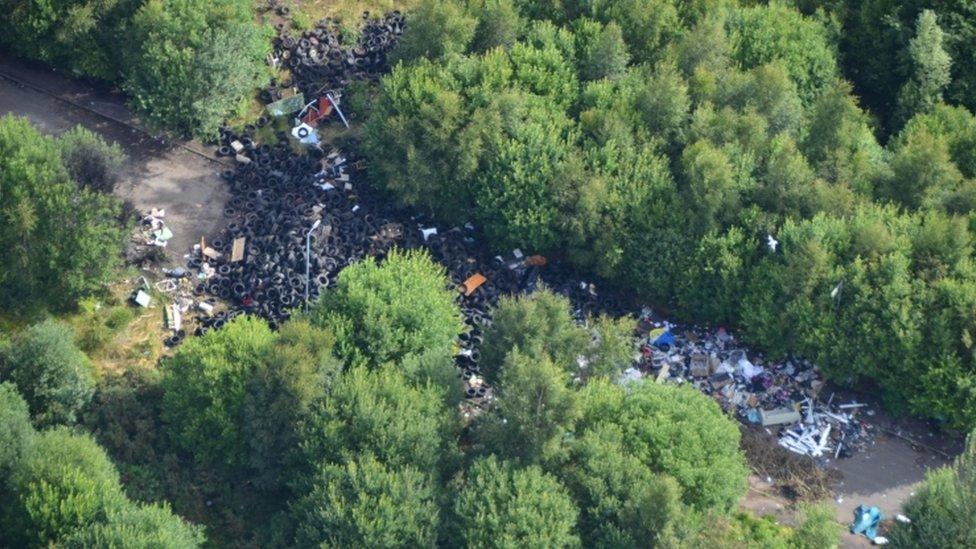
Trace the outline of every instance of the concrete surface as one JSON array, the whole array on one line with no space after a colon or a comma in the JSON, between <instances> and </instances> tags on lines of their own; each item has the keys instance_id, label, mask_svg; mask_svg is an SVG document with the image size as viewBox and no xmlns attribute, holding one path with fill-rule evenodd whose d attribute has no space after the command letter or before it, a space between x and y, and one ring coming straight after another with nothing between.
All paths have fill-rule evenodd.
<instances>
[{"instance_id":1,"label":"concrete surface","mask_svg":"<svg viewBox=\"0 0 976 549\"><path fill-rule=\"evenodd\" d=\"M165 208L167 223L175 234L166 249L170 264L182 263L182 257L201 236L212 236L225 223L221 212L230 195L219 175L222 165L207 159L208 148L193 142L169 142L132 127L139 124L124 105L122 98L90 84L68 78L43 67L16 60L0 51L0 114L11 113L26 117L45 133L57 135L79 124L120 145L128 156L116 194L121 198L129 200L139 209Z\"/></svg>"}]
</instances>

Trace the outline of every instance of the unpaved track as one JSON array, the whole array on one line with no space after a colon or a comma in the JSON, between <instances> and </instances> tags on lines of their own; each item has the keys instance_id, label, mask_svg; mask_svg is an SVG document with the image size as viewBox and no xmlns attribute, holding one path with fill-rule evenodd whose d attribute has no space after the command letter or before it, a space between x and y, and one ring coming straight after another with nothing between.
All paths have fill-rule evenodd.
<instances>
[{"instance_id":1,"label":"unpaved track","mask_svg":"<svg viewBox=\"0 0 976 549\"><path fill-rule=\"evenodd\" d=\"M79 124L120 145L128 156L116 194L121 198L131 200L139 210L165 208L167 222L175 235L166 248L171 264L182 263L182 257L201 236L215 234L223 224L222 210L228 198L226 186L218 176L222 165L207 158L209 148L194 142L173 143L160 140L140 129L138 123L119 97L38 66L14 59L0 50L0 114L10 113L26 117L45 133L57 135Z\"/></svg>"}]
</instances>

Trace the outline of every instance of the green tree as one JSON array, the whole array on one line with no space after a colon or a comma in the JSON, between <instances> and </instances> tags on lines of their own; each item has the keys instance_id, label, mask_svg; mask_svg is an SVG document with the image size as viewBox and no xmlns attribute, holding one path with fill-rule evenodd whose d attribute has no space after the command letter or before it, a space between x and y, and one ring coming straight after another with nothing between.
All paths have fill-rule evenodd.
<instances>
[{"instance_id":1,"label":"green tree","mask_svg":"<svg viewBox=\"0 0 976 549\"><path fill-rule=\"evenodd\" d=\"M0 494L4 493L4 485L12 471L31 450L35 437L34 429L30 422L30 418L27 404L18 392L16 386L10 383L0 383Z\"/></svg>"},{"instance_id":2,"label":"green tree","mask_svg":"<svg viewBox=\"0 0 976 549\"><path fill-rule=\"evenodd\" d=\"M57 143L52 139L41 135L26 119L6 116L0 119L0 250L0 301L11 308L34 306L66 307L78 298L96 291L111 279L120 263L124 233L118 222L120 205L117 199L80 188L72 181L61 163ZM68 213L71 222L64 222Z\"/></svg>"},{"instance_id":3,"label":"green tree","mask_svg":"<svg viewBox=\"0 0 976 549\"><path fill-rule=\"evenodd\" d=\"M814 18L803 16L800 12L786 4L772 3L773 4L744 7L732 11L728 22L732 42L731 57L746 69L776 61L784 67L796 83L801 97L807 102L812 101L821 89L831 83L838 73L836 57L831 44L830 32L822 22Z\"/></svg>"},{"instance_id":4,"label":"green tree","mask_svg":"<svg viewBox=\"0 0 976 549\"><path fill-rule=\"evenodd\" d=\"M436 59L453 54L460 54L466 51L474 36L478 23L477 19L468 15L460 4L452 1L422 0L411 12L409 22L393 54L394 61L403 61L409 63L422 58Z\"/></svg>"},{"instance_id":5,"label":"green tree","mask_svg":"<svg viewBox=\"0 0 976 549\"><path fill-rule=\"evenodd\" d=\"M636 457L625 450L622 432L616 426L608 425L590 431L572 442L570 458L560 472L560 476L573 495L581 510L580 529L584 545L598 547L647 547L664 546L681 528L688 510L681 504L681 489L674 480L667 476L654 474Z\"/></svg>"},{"instance_id":6,"label":"green tree","mask_svg":"<svg viewBox=\"0 0 976 549\"><path fill-rule=\"evenodd\" d=\"M108 515L107 522L96 522L69 535L63 542L63 546L72 549L82 549L95 547L106 548L124 547L138 549L148 549L164 547L175 549L194 549L202 546L205 540L202 527L191 525L172 513L168 505L140 505L131 504Z\"/></svg>"},{"instance_id":7,"label":"green tree","mask_svg":"<svg viewBox=\"0 0 976 549\"><path fill-rule=\"evenodd\" d=\"M553 458L561 452L563 441L572 430L579 413L576 392L568 386L568 375L545 355L538 356L522 354L516 347L506 357L500 380L497 386L496 400L489 414L484 417L475 432L476 438L488 452L519 460L524 463L537 464Z\"/></svg>"},{"instance_id":8,"label":"green tree","mask_svg":"<svg viewBox=\"0 0 976 549\"><path fill-rule=\"evenodd\" d=\"M0 507L0 527L11 546L39 547L57 543L74 532L98 522L104 522L111 513L122 508L126 503L117 472L105 453L90 437L72 434L64 428L45 431L37 435L33 450L16 465L7 482L9 492L4 506Z\"/></svg>"},{"instance_id":9,"label":"green tree","mask_svg":"<svg viewBox=\"0 0 976 549\"><path fill-rule=\"evenodd\" d=\"M574 532L578 511L566 490L556 479L534 466L521 469L510 462L500 461L493 457L475 461L462 482L453 504L453 533L459 545L472 548L505 547L546 548L580 546L580 540Z\"/></svg>"},{"instance_id":10,"label":"green tree","mask_svg":"<svg viewBox=\"0 0 976 549\"><path fill-rule=\"evenodd\" d=\"M71 330L65 324L52 320L48 320L30 327L16 338L5 356L3 377L16 385L29 405L34 423L40 426L74 422L80 409L91 400L94 389L94 380L91 361L75 346Z\"/></svg>"},{"instance_id":11,"label":"green tree","mask_svg":"<svg viewBox=\"0 0 976 549\"><path fill-rule=\"evenodd\" d=\"M410 251L402 252L393 250L380 265L370 257L340 272L335 289L323 295L309 312L314 323L328 328L336 335L337 350L341 356L354 363L382 364L401 360L409 355L433 352L450 355L455 339L462 329L461 316L443 268L431 261L426 252Z\"/></svg>"},{"instance_id":12,"label":"green tree","mask_svg":"<svg viewBox=\"0 0 976 549\"><path fill-rule=\"evenodd\" d=\"M249 465L255 473L254 482L260 488L282 487L291 477L289 467L291 458L298 447L300 439L299 424L310 415L314 405L325 397L328 388L335 384L343 365L332 355L334 339L329 332L314 327L304 319L287 321L275 336L275 341L263 351L248 379L243 405L242 434L249 450Z\"/></svg>"},{"instance_id":13,"label":"green tree","mask_svg":"<svg viewBox=\"0 0 976 549\"><path fill-rule=\"evenodd\" d=\"M912 519L910 524L897 523L890 535L893 547L921 547L925 548L948 547L966 547L976 545L976 435L971 434L968 438L965 450L957 457L952 465L927 472L924 484L904 503L905 514Z\"/></svg>"},{"instance_id":14,"label":"green tree","mask_svg":"<svg viewBox=\"0 0 976 549\"><path fill-rule=\"evenodd\" d=\"M2 0L0 4L0 9L9 16L10 25L0 40L22 56L33 58L85 75L111 81L118 77L120 67L119 48L124 42L123 38L125 22L139 3L126 0Z\"/></svg>"},{"instance_id":15,"label":"green tree","mask_svg":"<svg viewBox=\"0 0 976 549\"><path fill-rule=\"evenodd\" d=\"M477 24L474 31L474 35L469 48L475 52L485 52L498 47L508 49L516 42L522 22L521 18L513 0L475 0L469 3L470 8L477 16Z\"/></svg>"},{"instance_id":16,"label":"green tree","mask_svg":"<svg viewBox=\"0 0 976 549\"><path fill-rule=\"evenodd\" d=\"M511 350L518 348L523 356L539 359L548 356L555 365L565 372L573 373L578 369L577 358L585 355L589 341L588 333L577 324L570 314L570 305L567 299L544 288L528 296L503 297L494 312L492 324L486 329L481 350L482 357L481 364L488 380L498 379L503 372L503 364Z\"/></svg>"},{"instance_id":17,"label":"green tree","mask_svg":"<svg viewBox=\"0 0 976 549\"><path fill-rule=\"evenodd\" d=\"M692 387L664 385L648 382L624 388L605 382L596 382L588 385L583 392L582 406L583 414L577 429L577 436L582 436L593 429L615 426L621 431L623 448L652 472L666 474L675 478L682 489L682 500L697 509L727 511L735 504L745 489L748 471L739 449L739 432L732 420L725 416L715 402Z\"/></svg>"},{"instance_id":18,"label":"green tree","mask_svg":"<svg viewBox=\"0 0 976 549\"><path fill-rule=\"evenodd\" d=\"M111 194L120 178L120 169L126 158L116 143L107 143L99 136L77 125L75 128L61 135L57 140L62 162L73 180L83 187L106 194Z\"/></svg>"},{"instance_id":19,"label":"green tree","mask_svg":"<svg viewBox=\"0 0 976 549\"><path fill-rule=\"evenodd\" d=\"M412 467L390 468L366 454L343 465L325 465L317 472L309 493L294 504L292 512L297 522L296 545L303 547L321 546L334 547L435 547L439 520L436 490L429 476Z\"/></svg>"},{"instance_id":20,"label":"green tree","mask_svg":"<svg viewBox=\"0 0 976 549\"><path fill-rule=\"evenodd\" d=\"M267 75L263 60L269 49L265 34L255 23L251 3L246 0L147 0L131 19L131 44L136 45L127 57L123 87L131 96L131 104L151 122L177 134L213 138L226 117L239 109Z\"/></svg>"},{"instance_id":21,"label":"green tree","mask_svg":"<svg viewBox=\"0 0 976 549\"><path fill-rule=\"evenodd\" d=\"M390 468L367 454L358 459L348 461L343 465L325 465L317 472L310 492L295 503L292 511L297 520L296 544L301 547L434 547L437 537L437 529L439 521L436 492L430 477L412 467Z\"/></svg>"},{"instance_id":22,"label":"green tree","mask_svg":"<svg viewBox=\"0 0 976 549\"><path fill-rule=\"evenodd\" d=\"M165 391L162 413L176 442L203 463L225 468L246 470L258 488L270 489L282 486L292 476L288 466L299 442L299 424L311 413L313 406L323 398L338 376L342 364L332 356L333 338L329 332L314 327L304 320L294 320L284 324L278 333L272 332L265 321L255 317L241 316L231 321L223 328L187 342L165 365L162 387Z\"/></svg>"},{"instance_id":23,"label":"green tree","mask_svg":"<svg viewBox=\"0 0 976 549\"><path fill-rule=\"evenodd\" d=\"M164 389L163 418L169 425L170 433L179 446L190 452L202 463L231 467L246 465L248 461L247 452L243 451L249 444L244 431L244 419L249 395L248 388L249 382L258 370L275 338L266 322L257 318L243 315L227 323L223 329L209 332L201 338L193 338L180 347L175 355L164 363L164 376L162 384Z\"/></svg>"},{"instance_id":24,"label":"green tree","mask_svg":"<svg viewBox=\"0 0 976 549\"><path fill-rule=\"evenodd\" d=\"M943 47L943 33L938 24L935 12L928 10L923 10L918 17L915 36L908 44L908 57L911 61L911 76L903 85L898 95L897 116L903 124L917 113L929 112L942 100L943 92L951 81L950 70L952 59Z\"/></svg>"},{"instance_id":25,"label":"green tree","mask_svg":"<svg viewBox=\"0 0 976 549\"><path fill-rule=\"evenodd\" d=\"M630 57L619 25L613 22L604 25L585 19L579 19L574 26L574 33L577 39L577 58L581 80L598 80L604 78L614 78L619 76L626 70Z\"/></svg>"},{"instance_id":26,"label":"green tree","mask_svg":"<svg viewBox=\"0 0 976 549\"><path fill-rule=\"evenodd\" d=\"M432 474L450 471L456 458L456 420L452 412L446 409L440 391L432 385L410 386L394 366L368 370L363 367L355 367L345 373L330 391L328 396L303 424L301 454L305 469L321 463L342 463L370 453L382 464L395 469L410 467Z\"/></svg>"},{"instance_id":27,"label":"green tree","mask_svg":"<svg viewBox=\"0 0 976 549\"><path fill-rule=\"evenodd\" d=\"M879 189L883 197L891 199L913 210L921 206L927 195L944 190L954 189L962 182L962 175L952 161L946 139L931 134L924 129L911 134L894 152L891 162L891 175Z\"/></svg>"}]
</instances>

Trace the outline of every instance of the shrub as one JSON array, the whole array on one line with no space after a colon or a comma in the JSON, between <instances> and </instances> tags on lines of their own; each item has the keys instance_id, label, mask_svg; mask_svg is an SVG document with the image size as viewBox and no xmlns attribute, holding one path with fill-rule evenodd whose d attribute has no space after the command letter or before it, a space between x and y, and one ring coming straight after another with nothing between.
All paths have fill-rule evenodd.
<instances>
[{"instance_id":1,"label":"shrub","mask_svg":"<svg viewBox=\"0 0 976 549\"><path fill-rule=\"evenodd\" d=\"M453 506L453 531L459 545L470 548L513 547L553 548L579 546L579 540L574 531L578 512L566 490L557 480L534 466L522 469L510 463L491 457L474 462L456 495Z\"/></svg>"},{"instance_id":2,"label":"shrub","mask_svg":"<svg viewBox=\"0 0 976 549\"><path fill-rule=\"evenodd\" d=\"M120 147L114 143L109 143L79 125L58 137L58 146L60 150L62 162L73 180L80 185L100 193L111 194L120 178L120 170L125 158Z\"/></svg>"},{"instance_id":3,"label":"shrub","mask_svg":"<svg viewBox=\"0 0 976 549\"><path fill-rule=\"evenodd\" d=\"M411 467L388 468L367 454L358 459L341 465L326 465L317 473L311 491L294 505L293 513L297 521L296 544L302 547L322 546L341 547L434 547L439 519L435 488L427 475Z\"/></svg>"},{"instance_id":4,"label":"shrub","mask_svg":"<svg viewBox=\"0 0 976 549\"><path fill-rule=\"evenodd\" d=\"M215 138L222 122L242 105L268 74L263 61L269 49L266 33L255 24L251 1L246 0L148 0L134 15L131 22L131 43L136 47L127 60L123 87L131 95L132 105L151 122L181 135Z\"/></svg>"},{"instance_id":5,"label":"shrub","mask_svg":"<svg viewBox=\"0 0 976 549\"><path fill-rule=\"evenodd\" d=\"M91 400L94 389L94 380L91 361L74 345L74 337L70 329L59 321L49 320L30 327L15 339L7 354L3 376L16 384L28 403L34 423L40 426L74 422L80 409Z\"/></svg>"},{"instance_id":6,"label":"shrub","mask_svg":"<svg viewBox=\"0 0 976 549\"><path fill-rule=\"evenodd\" d=\"M354 363L380 364L399 361L411 354L438 353L450 355L455 339L462 329L460 312L448 287L449 282L442 267L432 262L426 253L413 251L404 252L392 251L380 265L371 257L345 269L339 275L335 289L323 295L310 311L313 322L331 330L336 336L339 355Z\"/></svg>"}]
</instances>

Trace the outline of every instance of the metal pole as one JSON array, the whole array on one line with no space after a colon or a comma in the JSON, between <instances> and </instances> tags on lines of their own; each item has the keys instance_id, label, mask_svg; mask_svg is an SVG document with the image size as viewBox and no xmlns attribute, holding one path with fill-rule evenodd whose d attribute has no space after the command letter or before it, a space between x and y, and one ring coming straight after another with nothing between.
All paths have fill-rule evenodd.
<instances>
[{"instance_id":1,"label":"metal pole","mask_svg":"<svg viewBox=\"0 0 976 549\"><path fill-rule=\"evenodd\" d=\"M307 314L310 289L310 241L312 233L321 223L321 219L317 219L309 230L306 235L306 246L305 269L305 275L306 281L305 285L304 306L304 310Z\"/></svg>"}]
</instances>

